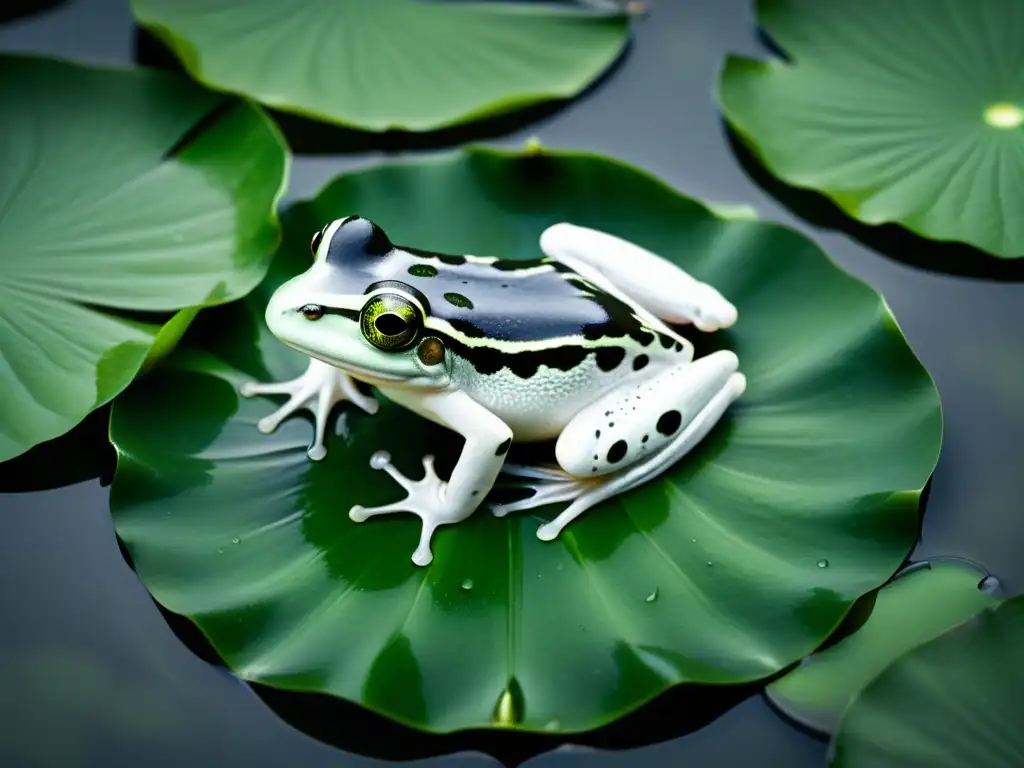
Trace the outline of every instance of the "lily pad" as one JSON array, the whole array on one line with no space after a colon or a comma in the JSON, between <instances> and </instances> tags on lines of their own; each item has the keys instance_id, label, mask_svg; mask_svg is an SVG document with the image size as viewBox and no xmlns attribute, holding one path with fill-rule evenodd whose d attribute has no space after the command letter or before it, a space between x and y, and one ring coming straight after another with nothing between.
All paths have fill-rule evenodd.
<instances>
[{"instance_id":1,"label":"lily pad","mask_svg":"<svg viewBox=\"0 0 1024 768\"><path fill-rule=\"evenodd\" d=\"M936 561L915 564L879 591L869 618L856 632L832 646L807 658L797 669L769 685L765 693L775 706L802 725L825 734L831 734L843 711L854 695L903 653L933 638L985 608L998 604L999 598L989 592L989 585L996 583L991 576L965 563Z\"/></svg>"},{"instance_id":2,"label":"lily pad","mask_svg":"<svg viewBox=\"0 0 1024 768\"><path fill-rule=\"evenodd\" d=\"M810 0L757 0L757 16L760 24L790 59L762 61L730 56L720 77L718 97L727 120L771 172L792 186L814 189L828 196L848 214L870 225L893 222L932 240L963 242L1002 258L1024 257L1024 219L1018 214L1024 188L1024 65L1024 7L1016 0L923 3L904 0L860 0L851 4Z\"/></svg>"},{"instance_id":3,"label":"lily pad","mask_svg":"<svg viewBox=\"0 0 1024 768\"><path fill-rule=\"evenodd\" d=\"M284 213L284 241L265 283L244 301L200 318L206 352L183 348L114 403L111 435L120 455L111 498L114 523L143 581L162 605L193 620L240 677L282 688L333 693L407 724L440 732L493 725L562 732L588 730L627 713L678 682L731 683L761 679L804 657L830 635L857 597L879 586L897 569L917 537L919 492L936 462L942 429L937 391L876 292L843 271L815 245L791 229L750 219L726 220L639 170L589 154L471 150L412 163L382 165L340 176L314 198ZM266 437L254 425L277 406L273 399L239 399L236 388L243 380L295 377L307 361L271 337L262 320L266 298L279 283L309 266L309 237L329 220L356 212L377 221L397 242L450 253L536 258L542 229L561 220L613 232L670 258L718 288L738 307L740 320L731 330L694 338L703 352L718 344L737 352L749 389L696 450L660 478L589 511L552 543L537 540L537 526L559 507L497 519L484 510L435 534L432 565L419 569L409 560L419 535L418 518L403 514L356 524L346 516L351 505L391 501L400 489L368 463L374 451L387 450L401 471L414 473L424 452L435 453L442 478L453 466L462 439L386 401L375 416L344 405L323 462L310 462L311 421L294 418Z\"/></svg>"},{"instance_id":4,"label":"lily pad","mask_svg":"<svg viewBox=\"0 0 1024 768\"><path fill-rule=\"evenodd\" d=\"M1024 699L1024 658L1021 653L1021 640L1024 636L1024 596L1018 596L979 613L975 617L903 655L858 694L842 718L832 746L831 765L841 768L961 768L966 765L993 768L1016 768L1024 763Z\"/></svg>"},{"instance_id":5,"label":"lily pad","mask_svg":"<svg viewBox=\"0 0 1024 768\"><path fill-rule=\"evenodd\" d=\"M0 462L70 430L90 412L120 393L144 364L169 351L200 308L245 296L264 278L280 234L275 209L286 176L286 149L274 126L259 109L243 101L210 92L181 77L158 71L99 69L41 57L0 55L0 168L0 382ZM177 312L166 326L160 319Z\"/></svg>"},{"instance_id":6,"label":"lily pad","mask_svg":"<svg viewBox=\"0 0 1024 768\"><path fill-rule=\"evenodd\" d=\"M453 3L395 0L349 3L332 0L251 0L242 4L229 0L130 0L135 19L172 49L192 77L218 90L243 94L282 111L370 131L397 129L426 131L510 112L540 102L571 98L597 79L620 55L629 37L628 15L511 3Z\"/></svg>"}]
</instances>

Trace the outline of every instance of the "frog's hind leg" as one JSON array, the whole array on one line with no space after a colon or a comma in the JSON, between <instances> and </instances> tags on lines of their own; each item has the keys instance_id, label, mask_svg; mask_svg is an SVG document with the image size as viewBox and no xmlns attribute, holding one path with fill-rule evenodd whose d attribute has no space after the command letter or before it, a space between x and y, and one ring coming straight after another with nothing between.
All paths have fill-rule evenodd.
<instances>
[{"instance_id":1,"label":"frog's hind leg","mask_svg":"<svg viewBox=\"0 0 1024 768\"><path fill-rule=\"evenodd\" d=\"M546 229L540 237L540 248L548 256L558 260L607 293L623 298L622 293L665 322L680 324L692 323L700 331L711 331L732 326L737 320L737 309L713 287L696 279L668 260L624 239L600 231L561 222Z\"/></svg>"},{"instance_id":2,"label":"frog's hind leg","mask_svg":"<svg viewBox=\"0 0 1024 768\"><path fill-rule=\"evenodd\" d=\"M302 409L307 409L313 413L315 419L314 440L307 452L312 460L321 460L326 454L325 440L326 426L331 410L339 402L350 401L369 414L375 414L380 404L373 398L362 393L354 382L346 373L320 360L311 359L305 373L293 380L280 382L243 382L239 387L239 392L244 398L259 395L289 395L288 400L274 412L262 418L257 424L258 429L265 433L273 432L287 418Z\"/></svg>"},{"instance_id":3,"label":"frog's hind leg","mask_svg":"<svg viewBox=\"0 0 1024 768\"><path fill-rule=\"evenodd\" d=\"M532 497L493 508L497 516L562 501L572 501L558 516L538 529L538 539L549 540L556 538L566 525L600 502L649 481L684 456L706 436L727 409L745 390L746 379L738 370L738 361L734 353L722 350L690 363L666 369L649 380L627 383L584 409L568 424L556 443L556 456L564 472L542 468L505 468L512 473L532 479L526 485L536 491ZM617 426L597 430L595 424Z\"/></svg>"}]
</instances>

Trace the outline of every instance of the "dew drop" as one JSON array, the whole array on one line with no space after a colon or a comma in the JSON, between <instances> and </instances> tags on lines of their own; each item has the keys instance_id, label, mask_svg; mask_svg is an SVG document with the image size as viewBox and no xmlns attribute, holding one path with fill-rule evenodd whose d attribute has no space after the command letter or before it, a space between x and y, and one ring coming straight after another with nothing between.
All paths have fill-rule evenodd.
<instances>
[{"instance_id":1,"label":"dew drop","mask_svg":"<svg viewBox=\"0 0 1024 768\"><path fill-rule=\"evenodd\" d=\"M713 561L710 561L710 560L706 562L706 566L708 567L712 567L714 565Z\"/></svg>"},{"instance_id":2,"label":"dew drop","mask_svg":"<svg viewBox=\"0 0 1024 768\"><path fill-rule=\"evenodd\" d=\"M521 722L524 708L523 692L517 681L513 678L509 682L507 687L500 696L495 706L493 719L497 725L506 727L515 725Z\"/></svg>"},{"instance_id":3,"label":"dew drop","mask_svg":"<svg viewBox=\"0 0 1024 768\"><path fill-rule=\"evenodd\" d=\"M461 584L461 588L466 591L472 590L474 583L472 579L466 577Z\"/></svg>"},{"instance_id":4,"label":"dew drop","mask_svg":"<svg viewBox=\"0 0 1024 768\"><path fill-rule=\"evenodd\" d=\"M545 724L544 729L545 731L552 732L558 731L560 727L560 722L557 720L552 720Z\"/></svg>"},{"instance_id":5,"label":"dew drop","mask_svg":"<svg viewBox=\"0 0 1024 768\"><path fill-rule=\"evenodd\" d=\"M558 571L562 571L563 569L563 565L560 563L556 565L556 570Z\"/></svg>"},{"instance_id":6,"label":"dew drop","mask_svg":"<svg viewBox=\"0 0 1024 768\"><path fill-rule=\"evenodd\" d=\"M390 454L385 451L376 451L370 458L370 464L371 468L378 470L382 469L391 462Z\"/></svg>"},{"instance_id":7,"label":"dew drop","mask_svg":"<svg viewBox=\"0 0 1024 768\"><path fill-rule=\"evenodd\" d=\"M217 554L223 554L223 550L224 551L222 548L218 548L217 550Z\"/></svg>"},{"instance_id":8,"label":"dew drop","mask_svg":"<svg viewBox=\"0 0 1024 768\"><path fill-rule=\"evenodd\" d=\"M657 599L659 591L657 585L652 592L646 596L645 601L649 603L653 602Z\"/></svg>"},{"instance_id":9,"label":"dew drop","mask_svg":"<svg viewBox=\"0 0 1024 768\"><path fill-rule=\"evenodd\" d=\"M698 541L698 539L696 538L692 538L691 541L693 543L697 543Z\"/></svg>"},{"instance_id":10,"label":"dew drop","mask_svg":"<svg viewBox=\"0 0 1024 768\"><path fill-rule=\"evenodd\" d=\"M981 580L978 585L979 590L986 594L996 596L1002 594L1003 590L1002 584L996 576L988 575Z\"/></svg>"},{"instance_id":11,"label":"dew drop","mask_svg":"<svg viewBox=\"0 0 1024 768\"><path fill-rule=\"evenodd\" d=\"M817 563L817 567L821 569L827 568L829 565L829 560L822 558Z\"/></svg>"},{"instance_id":12,"label":"dew drop","mask_svg":"<svg viewBox=\"0 0 1024 768\"><path fill-rule=\"evenodd\" d=\"M231 541L232 544L239 544L241 540L240 537L234 537Z\"/></svg>"},{"instance_id":13,"label":"dew drop","mask_svg":"<svg viewBox=\"0 0 1024 768\"><path fill-rule=\"evenodd\" d=\"M1024 109L1012 103L997 103L989 106L985 111L983 116L985 121L989 126L1000 129L1007 130L1017 128L1024 124Z\"/></svg>"}]
</instances>

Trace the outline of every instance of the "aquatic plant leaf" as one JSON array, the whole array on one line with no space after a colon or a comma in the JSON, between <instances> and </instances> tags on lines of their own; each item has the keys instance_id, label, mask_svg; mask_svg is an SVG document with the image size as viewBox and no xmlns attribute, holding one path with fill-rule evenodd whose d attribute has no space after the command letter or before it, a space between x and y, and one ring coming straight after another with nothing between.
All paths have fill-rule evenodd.
<instances>
[{"instance_id":1,"label":"aquatic plant leaf","mask_svg":"<svg viewBox=\"0 0 1024 768\"><path fill-rule=\"evenodd\" d=\"M374 0L370 2L337 2L333 0L251 0L242 4L229 0L131 0L136 20L171 48L192 77L216 89L243 94L272 107L320 120L373 131L400 129L419 131L437 129L515 110L539 102L571 98L597 79L616 59L626 44L629 28L627 15L511 3L442 3L417 0Z\"/></svg>"},{"instance_id":2,"label":"aquatic plant leaf","mask_svg":"<svg viewBox=\"0 0 1024 768\"><path fill-rule=\"evenodd\" d=\"M93 68L41 57L0 55L0 322L0 461L22 454L32 446L66 433L94 409L118 395L143 366L169 351L194 317L196 307L218 304L243 296L264 278L280 233L274 208L284 181L287 152L275 128L257 108L236 99L209 92L181 77L162 72Z\"/></svg>"},{"instance_id":3,"label":"aquatic plant leaf","mask_svg":"<svg viewBox=\"0 0 1024 768\"><path fill-rule=\"evenodd\" d=\"M904 654L857 694L840 721L831 749L830 765L840 768L959 768L963 766L984 766L988 768L1016 768L1024 763L1024 702L1020 696L1024 686L1024 657L1021 653L1021 639L1024 635L1024 596L1015 596Z\"/></svg>"},{"instance_id":4,"label":"aquatic plant leaf","mask_svg":"<svg viewBox=\"0 0 1024 768\"><path fill-rule=\"evenodd\" d=\"M145 584L160 603L194 621L240 677L287 689L328 692L409 724L442 732L487 725L567 732L587 730L614 719L680 682L725 683L762 679L812 652L836 627L857 598L890 578L917 539L919 493L937 459L942 429L937 391L875 291L843 271L814 244L791 229L751 219L726 220L639 170L605 158L582 154L472 149L415 163L387 164L339 176L319 195L284 212L284 240L265 282L241 303L203 313L193 330L204 348L182 349L113 404L112 438L121 455L110 498L115 526ZM702 355L717 344L737 351L749 389L696 450L658 479L587 512L552 543L538 540L536 530L559 506L499 519L484 510L435 534L433 563L420 569L410 561L419 533L418 519L409 514L352 523L348 508L393 501L400 490L386 474L369 467L372 453L386 449L401 471L418 476L422 454L435 453L442 478L451 470L463 439L384 400L375 416L343 405L322 462L307 459L312 422L294 417L267 437L254 424L279 404L272 398L240 399L236 386L249 378L282 379L300 374L307 360L272 338L263 321L266 298L280 282L310 266L309 239L326 221L356 212L377 221L396 242L447 252L535 259L542 229L561 220L604 229L662 254L723 291L738 306L740 321L729 331L691 335Z\"/></svg>"},{"instance_id":5,"label":"aquatic plant leaf","mask_svg":"<svg viewBox=\"0 0 1024 768\"><path fill-rule=\"evenodd\" d=\"M932 240L963 242L1002 258L1024 257L1024 219L1018 212L1024 193L1024 57L1024 5L1017 0L973 0L969 2L920 2L916 0L860 0L851 4L810 0L757 0L757 20L790 60L760 61L730 56L719 79L718 98L727 120L771 172L790 185L816 190L828 196L849 215L870 225L893 222Z\"/></svg>"},{"instance_id":6,"label":"aquatic plant leaf","mask_svg":"<svg viewBox=\"0 0 1024 768\"><path fill-rule=\"evenodd\" d=\"M795 670L767 686L765 693L775 706L802 725L823 733L831 734L843 711L854 695L899 656L965 620L979 611L998 603L1000 599L982 587L992 580L987 574L967 564L938 561L914 565L878 591L868 620L857 631L829 647L810 656Z\"/></svg>"}]
</instances>

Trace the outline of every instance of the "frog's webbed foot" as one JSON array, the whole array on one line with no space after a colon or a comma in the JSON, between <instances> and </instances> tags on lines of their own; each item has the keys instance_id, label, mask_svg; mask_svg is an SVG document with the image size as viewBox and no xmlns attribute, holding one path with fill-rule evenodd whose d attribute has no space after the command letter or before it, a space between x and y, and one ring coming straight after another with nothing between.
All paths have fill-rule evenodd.
<instances>
[{"instance_id":1,"label":"frog's webbed foot","mask_svg":"<svg viewBox=\"0 0 1024 768\"><path fill-rule=\"evenodd\" d=\"M436 527L450 520L451 515L446 514L445 493L447 483L439 478L434 468L434 457L429 455L423 457L424 477L420 480L413 480L403 475L391 462L389 454L380 450L370 458L371 467L387 472L407 493L406 498L400 501L375 507L353 506L349 512L349 518L358 524L374 516L402 512L410 512L420 517L422 522L419 543L411 558L417 566L424 566L432 562L431 539Z\"/></svg>"},{"instance_id":2,"label":"frog's webbed foot","mask_svg":"<svg viewBox=\"0 0 1024 768\"><path fill-rule=\"evenodd\" d=\"M339 402L350 401L369 414L375 414L380 404L373 398L361 392L354 381L344 372L319 360L311 359L307 371L295 379L283 382L245 382L240 385L239 392L244 397L285 394L289 396L287 402L271 414L259 420L257 427L263 433L273 432L286 418L302 409L309 409L315 417L315 435L313 444L308 449L309 458L320 461L326 454L326 448L324 443L327 421L333 406Z\"/></svg>"},{"instance_id":3,"label":"frog's webbed foot","mask_svg":"<svg viewBox=\"0 0 1024 768\"><path fill-rule=\"evenodd\" d=\"M504 474L525 478L531 481L522 483L519 487L532 490L534 494L521 500L505 503L496 503L491 505L491 513L496 517L504 517L511 513L574 499L580 495L586 486L593 485L593 481L577 478L555 467L518 465L507 463L501 468Z\"/></svg>"}]
</instances>

